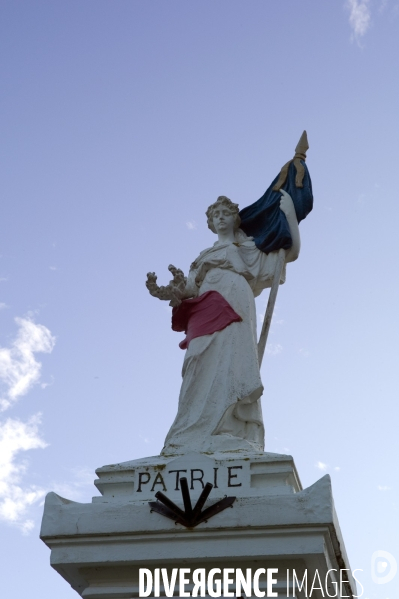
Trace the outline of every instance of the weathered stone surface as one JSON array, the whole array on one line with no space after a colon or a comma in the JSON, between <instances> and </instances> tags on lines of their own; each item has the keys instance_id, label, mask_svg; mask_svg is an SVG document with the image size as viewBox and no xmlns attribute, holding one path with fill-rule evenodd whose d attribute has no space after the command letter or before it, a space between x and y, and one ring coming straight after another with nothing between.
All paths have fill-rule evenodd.
<instances>
[{"instance_id":1,"label":"weathered stone surface","mask_svg":"<svg viewBox=\"0 0 399 599\"><path fill-rule=\"evenodd\" d=\"M173 456L157 456L99 468L96 472L99 478L94 482L104 498L94 498L95 501L127 500L134 501L153 498L156 491L166 492L172 499L181 497L179 479L186 476L191 491L195 494L199 494L207 482L214 484L213 497L222 496L227 493L242 497L270 494L292 494L302 489L292 456L270 453L250 455L241 452L207 455L192 452L177 458Z\"/></svg>"},{"instance_id":2,"label":"weathered stone surface","mask_svg":"<svg viewBox=\"0 0 399 599\"><path fill-rule=\"evenodd\" d=\"M281 189L280 208L285 215L292 240L291 248L266 253L257 247L252 237L248 237L239 226L241 221L237 204L222 195L207 209L208 227L219 236L214 245L201 252L191 265L187 279L180 269L170 265L169 270L174 276L167 286L158 287L156 273L148 273L146 285L151 294L159 299L168 300L173 308L172 329L186 332L187 336L183 346L187 347L182 370L183 379L179 397L177 415L167 435L162 453L169 455L183 455L190 451L215 453L240 450L262 454L264 450L264 427L260 399L264 389L260 375L260 366L279 284L285 281L285 264L296 259L299 255L300 239L298 224L293 200L287 192ZM272 289L269 300L259 346L257 340L257 318L254 298L271 285ZM227 309L233 316L226 320Z\"/></svg>"},{"instance_id":3,"label":"weathered stone surface","mask_svg":"<svg viewBox=\"0 0 399 599\"><path fill-rule=\"evenodd\" d=\"M285 569L295 567L297 572L316 569L325 574L329 568L350 568L335 512L329 475L325 476L308 488L302 491L292 457L275 454L256 456L220 458L191 454L184 458L170 459L157 457L99 468L97 485L104 494L87 505L66 500L53 493L47 494L40 538L51 548L51 564L84 597L95 599L133 597L138 595L138 568L211 567L279 567L279 596L283 596ZM234 505L193 529L188 529L149 509L149 500L154 500L155 490L144 489L139 497L137 486L141 471L152 476L147 488L159 473L171 470L187 470L189 484L192 470L204 470L204 482L215 467L221 469L220 485L213 489L205 508L226 494L238 496ZM176 472L165 476L166 495L183 508L180 490L176 490ZM195 479L191 496L194 502L203 488ZM238 469L229 471L238 475L229 481L242 486L229 487L228 467ZM353 593L356 588L350 576Z\"/></svg>"}]
</instances>

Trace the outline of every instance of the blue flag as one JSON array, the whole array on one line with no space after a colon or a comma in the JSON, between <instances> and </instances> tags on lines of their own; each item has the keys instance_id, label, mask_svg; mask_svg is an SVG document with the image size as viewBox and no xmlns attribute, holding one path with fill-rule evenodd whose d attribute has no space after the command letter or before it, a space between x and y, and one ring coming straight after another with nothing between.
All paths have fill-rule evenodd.
<instances>
[{"instance_id":1,"label":"blue flag","mask_svg":"<svg viewBox=\"0 0 399 599\"><path fill-rule=\"evenodd\" d=\"M279 207L281 196L280 191L273 189L284 178L283 171L287 169L285 182L281 186L292 198L295 207L298 223L306 217L313 208L313 199L311 179L305 161L297 156L283 167L281 173L277 176L261 198L251 205L240 211L241 223L240 227L248 236L252 236L257 247L262 251L267 253L281 249L289 249L292 245L292 240L286 216ZM301 164L303 168L303 172L300 177L302 186L298 186L298 166L302 172Z\"/></svg>"}]
</instances>

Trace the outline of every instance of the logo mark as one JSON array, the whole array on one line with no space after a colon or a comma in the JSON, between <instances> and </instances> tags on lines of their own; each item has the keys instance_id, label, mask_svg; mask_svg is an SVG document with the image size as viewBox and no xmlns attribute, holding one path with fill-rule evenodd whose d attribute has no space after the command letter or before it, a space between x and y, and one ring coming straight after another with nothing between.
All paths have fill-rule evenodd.
<instances>
[{"instance_id":1,"label":"logo mark","mask_svg":"<svg viewBox=\"0 0 399 599\"><path fill-rule=\"evenodd\" d=\"M371 560L371 574L373 582L377 584L385 584L391 581L395 576L397 572L397 564L396 560L392 554L386 551L378 550L373 553Z\"/></svg>"}]
</instances>

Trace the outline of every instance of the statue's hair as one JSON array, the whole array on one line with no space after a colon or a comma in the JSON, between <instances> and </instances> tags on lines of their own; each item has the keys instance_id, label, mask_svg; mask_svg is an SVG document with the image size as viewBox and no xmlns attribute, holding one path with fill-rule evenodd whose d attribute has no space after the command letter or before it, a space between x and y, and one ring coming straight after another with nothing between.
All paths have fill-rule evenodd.
<instances>
[{"instance_id":1,"label":"statue's hair","mask_svg":"<svg viewBox=\"0 0 399 599\"><path fill-rule=\"evenodd\" d=\"M239 209L238 204L232 202L228 197L224 196L219 196L215 203L211 204L208 208L206 212L208 228L214 233L216 233L213 223L213 213L216 207L221 204L227 207L235 217L234 230L238 229L241 223L241 219L239 215Z\"/></svg>"}]
</instances>

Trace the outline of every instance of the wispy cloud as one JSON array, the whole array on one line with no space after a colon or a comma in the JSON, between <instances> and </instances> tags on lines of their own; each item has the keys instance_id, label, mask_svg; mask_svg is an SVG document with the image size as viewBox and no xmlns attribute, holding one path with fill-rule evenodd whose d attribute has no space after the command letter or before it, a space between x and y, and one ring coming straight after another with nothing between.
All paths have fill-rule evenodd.
<instances>
[{"instance_id":1,"label":"wispy cloud","mask_svg":"<svg viewBox=\"0 0 399 599\"><path fill-rule=\"evenodd\" d=\"M192 221L188 221L187 220L186 225L189 230L193 230L197 228L196 222L193 219Z\"/></svg>"},{"instance_id":2,"label":"wispy cloud","mask_svg":"<svg viewBox=\"0 0 399 599\"><path fill-rule=\"evenodd\" d=\"M276 344L271 343L266 345L266 349L265 350L268 355L277 355L281 353L283 349L282 345L277 343L278 344Z\"/></svg>"},{"instance_id":3,"label":"wispy cloud","mask_svg":"<svg viewBox=\"0 0 399 599\"><path fill-rule=\"evenodd\" d=\"M10 407L19 397L26 394L29 390L40 379L41 363L36 360L34 354L42 352L49 353L53 350L55 342L55 338L51 333L49 329L42 325L34 323L30 318L20 318L18 317L14 319L19 328L16 336L10 347L0 348L0 383L2 387L2 391L0 397L0 411L3 411Z\"/></svg>"},{"instance_id":4,"label":"wispy cloud","mask_svg":"<svg viewBox=\"0 0 399 599\"><path fill-rule=\"evenodd\" d=\"M320 461L317 461L315 465L315 467L323 471L325 471L327 469L328 465Z\"/></svg>"},{"instance_id":5,"label":"wispy cloud","mask_svg":"<svg viewBox=\"0 0 399 599\"><path fill-rule=\"evenodd\" d=\"M17 526L24 534L28 534L34 527L34 522L29 516L32 507L42 501L46 493L46 488L33 484L25 484L24 479L29 463L26 459L26 452L33 449L44 448L48 445L39 434L40 414L37 414L24 422L17 418L9 418L0 422L0 521ZM18 329L14 339L8 347L0 347L0 383L1 387L0 404L0 412L11 407L17 399L27 393L35 383L39 382L41 371L41 364L34 355L41 352L49 353L54 349L55 339L48 328L34 322L32 318L15 318ZM76 475L68 490L76 496L78 488L82 486L82 476ZM43 389L50 383L42 383Z\"/></svg>"},{"instance_id":6,"label":"wispy cloud","mask_svg":"<svg viewBox=\"0 0 399 599\"><path fill-rule=\"evenodd\" d=\"M391 14L394 18L398 16L399 10L399 2L390 0L381 0L380 7L379 5L378 11L381 15L383 13L387 10L389 10Z\"/></svg>"},{"instance_id":7,"label":"wispy cloud","mask_svg":"<svg viewBox=\"0 0 399 599\"><path fill-rule=\"evenodd\" d=\"M349 23L351 27L353 39L358 43L360 43L361 38L366 34L371 24L370 0L347 0L346 5L349 11Z\"/></svg>"},{"instance_id":8,"label":"wispy cloud","mask_svg":"<svg viewBox=\"0 0 399 599\"><path fill-rule=\"evenodd\" d=\"M378 487L377 487L379 491L386 491L390 490L390 487L388 486L384 486L378 485Z\"/></svg>"},{"instance_id":9,"label":"wispy cloud","mask_svg":"<svg viewBox=\"0 0 399 599\"><path fill-rule=\"evenodd\" d=\"M8 305L6 303L2 302L0 302L0 310L7 308L8 308Z\"/></svg>"},{"instance_id":10,"label":"wispy cloud","mask_svg":"<svg viewBox=\"0 0 399 599\"><path fill-rule=\"evenodd\" d=\"M31 418L25 423L17 419L10 418L0 424L0 521L18 527L24 534L28 534L34 527L35 523L29 516L30 508L36 504L41 504L48 489L43 488L36 485L24 486L23 478L27 470L27 461L21 458L21 453L34 449L47 447L45 441L40 437L39 428L41 418L39 413ZM89 493L91 495L93 482L95 477L94 471L88 468L76 468L69 473L68 481L50 483L49 487L62 496L77 501Z\"/></svg>"},{"instance_id":11,"label":"wispy cloud","mask_svg":"<svg viewBox=\"0 0 399 599\"><path fill-rule=\"evenodd\" d=\"M44 382L40 383L40 387L43 389L47 389L46 388L53 385L54 383L54 378L55 377L51 376L51 380L47 382ZM98 378L100 377L96 377L94 378Z\"/></svg>"},{"instance_id":12,"label":"wispy cloud","mask_svg":"<svg viewBox=\"0 0 399 599\"><path fill-rule=\"evenodd\" d=\"M38 427L40 423L40 413L31 418L25 423L17 419L8 419L0 425L0 519L18 526L26 534L33 528L34 524L32 520L26 517L28 508L43 498L46 491L36 486L22 487L21 480L27 468L26 462L17 459L20 453L33 449L46 447L46 443L39 436Z\"/></svg>"}]
</instances>

